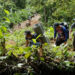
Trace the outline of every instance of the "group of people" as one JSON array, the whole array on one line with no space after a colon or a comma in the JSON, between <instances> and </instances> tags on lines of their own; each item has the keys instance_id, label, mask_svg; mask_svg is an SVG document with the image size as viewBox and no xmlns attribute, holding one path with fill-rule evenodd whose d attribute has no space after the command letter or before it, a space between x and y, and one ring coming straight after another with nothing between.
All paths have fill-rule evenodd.
<instances>
[{"instance_id":1,"label":"group of people","mask_svg":"<svg viewBox=\"0 0 75 75\"><path fill-rule=\"evenodd\" d=\"M68 24L65 22L62 23L55 23L53 27L54 27L54 39L56 46L60 46L62 43L66 44L68 39L70 39L68 38L72 39L70 36L71 32L73 32L73 37L74 35L73 42L73 49L75 52L75 32L74 31L75 27L75 23L72 24L70 28L70 30ZM55 37L57 36L57 38ZM75 22L75 19L74 20ZM59 35L57 35L57 34L58 34Z\"/></svg>"},{"instance_id":2,"label":"group of people","mask_svg":"<svg viewBox=\"0 0 75 75\"><path fill-rule=\"evenodd\" d=\"M61 23L56 23L53 25L54 31L54 39L56 46L60 46L62 43L66 44L68 39L69 39L69 35L73 30L74 32L75 24L75 23L72 24L70 29L69 31L69 27L67 23L65 22ZM39 46L39 48L38 52L39 56L43 56L43 52L42 45L43 43L41 39L40 40L40 36L37 40L36 37L37 39L37 35L38 37L37 33L33 34L32 35L31 31L25 31L26 39L25 37L26 41L26 47L36 45L38 48ZM75 31L74 33L73 46L74 51L75 49ZM33 41L33 39L36 39L36 42L35 44ZM74 20L75 22L75 19Z\"/></svg>"}]
</instances>

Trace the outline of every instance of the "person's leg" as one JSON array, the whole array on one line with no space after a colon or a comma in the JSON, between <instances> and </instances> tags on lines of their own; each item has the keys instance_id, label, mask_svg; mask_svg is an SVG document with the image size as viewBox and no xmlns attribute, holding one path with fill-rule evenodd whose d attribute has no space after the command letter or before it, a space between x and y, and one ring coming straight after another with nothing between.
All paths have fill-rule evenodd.
<instances>
[{"instance_id":1,"label":"person's leg","mask_svg":"<svg viewBox=\"0 0 75 75\"><path fill-rule=\"evenodd\" d=\"M41 45L39 49L38 48L38 53L41 58L43 55L43 50Z\"/></svg>"},{"instance_id":2,"label":"person's leg","mask_svg":"<svg viewBox=\"0 0 75 75\"><path fill-rule=\"evenodd\" d=\"M28 41L27 39L25 44L27 48L29 44L29 40Z\"/></svg>"},{"instance_id":3,"label":"person's leg","mask_svg":"<svg viewBox=\"0 0 75 75\"><path fill-rule=\"evenodd\" d=\"M41 57L43 56L43 49L42 46L40 42L35 43L32 41L30 42L29 46L36 45L36 47L38 48L38 55ZM38 48L39 47L39 48Z\"/></svg>"},{"instance_id":4,"label":"person's leg","mask_svg":"<svg viewBox=\"0 0 75 75\"><path fill-rule=\"evenodd\" d=\"M61 41L58 37L56 40L56 44L55 42L56 46L60 46L60 43Z\"/></svg>"},{"instance_id":5,"label":"person's leg","mask_svg":"<svg viewBox=\"0 0 75 75\"><path fill-rule=\"evenodd\" d=\"M68 40L69 38L69 29L68 31Z\"/></svg>"},{"instance_id":6,"label":"person's leg","mask_svg":"<svg viewBox=\"0 0 75 75\"><path fill-rule=\"evenodd\" d=\"M63 42L64 44L64 40L59 38L57 38L56 41L56 46L60 46Z\"/></svg>"}]
</instances>

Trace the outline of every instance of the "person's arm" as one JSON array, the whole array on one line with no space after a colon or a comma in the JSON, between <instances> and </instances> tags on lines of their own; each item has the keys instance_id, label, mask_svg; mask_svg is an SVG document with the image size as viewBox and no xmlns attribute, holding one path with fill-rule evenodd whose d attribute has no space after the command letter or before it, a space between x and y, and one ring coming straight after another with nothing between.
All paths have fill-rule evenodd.
<instances>
[{"instance_id":1,"label":"person's arm","mask_svg":"<svg viewBox=\"0 0 75 75\"><path fill-rule=\"evenodd\" d=\"M71 34L73 26L73 25L72 23L70 30L70 34Z\"/></svg>"},{"instance_id":2,"label":"person's arm","mask_svg":"<svg viewBox=\"0 0 75 75\"><path fill-rule=\"evenodd\" d=\"M70 27L69 35L69 39L72 40L72 35L71 37L72 29Z\"/></svg>"},{"instance_id":3,"label":"person's arm","mask_svg":"<svg viewBox=\"0 0 75 75\"><path fill-rule=\"evenodd\" d=\"M68 38L68 32L65 28L63 30L65 35L65 39L64 42L66 42Z\"/></svg>"},{"instance_id":4,"label":"person's arm","mask_svg":"<svg viewBox=\"0 0 75 75\"><path fill-rule=\"evenodd\" d=\"M29 41L27 37L25 38L26 40L26 47L28 47L29 43Z\"/></svg>"},{"instance_id":5,"label":"person's arm","mask_svg":"<svg viewBox=\"0 0 75 75\"><path fill-rule=\"evenodd\" d=\"M55 41L56 35L57 33L55 27L54 29L54 39Z\"/></svg>"},{"instance_id":6,"label":"person's arm","mask_svg":"<svg viewBox=\"0 0 75 75\"><path fill-rule=\"evenodd\" d=\"M26 40L26 46L27 48L29 44L29 40Z\"/></svg>"},{"instance_id":7,"label":"person's arm","mask_svg":"<svg viewBox=\"0 0 75 75\"><path fill-rule=\"evenodd\" d=\"M71 26L71 31L74 25L74 22Z\"/></svg>"},{"instance_id":8,"label":"person's arm","mask_svg":"<svg viewBox=\"0 0 75 75\"><path fill-rule=\"evenodd\" d=\"M57 34L55 25L53 25L54 31L54 41L56 41L56 34Z\"/></svg>"},{"instance_id":9,"label":"person's arm","mask_svg":"<svg viewBox=\"0 0 75 75\"><path fill-rule=\"evenodd\" d=\"M75 24L73 23L70 28L69 37L71 41L72 39L72 35L71 37L72 30Z\"/></svg>"}]
</instances>

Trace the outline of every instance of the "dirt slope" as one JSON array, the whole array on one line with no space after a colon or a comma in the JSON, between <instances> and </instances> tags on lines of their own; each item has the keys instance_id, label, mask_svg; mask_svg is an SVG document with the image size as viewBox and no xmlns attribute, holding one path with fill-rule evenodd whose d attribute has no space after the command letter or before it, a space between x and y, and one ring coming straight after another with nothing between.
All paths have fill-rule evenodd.
<instances>
[{"instance_id":1,"label":"dirt slope","mask_svg":"<svg viewBox=\"0 0 75 75\"><path fill-rule=\"evenodd\" d=\"M36 24L40 22L39 19L41 18L39 14L35 16L31 19L31 25L32 27L35 23ZM26 27L26 23L28 23L28 20L27 20L23 22L22 22L20 27L17 25L14 26L14 30L17 30L22 29Z\"/></svg>"},{"instance_id":2,"label":"dirt slope","mask_svg":"<svg viewBox=\"0 0 75 75\"><path fill-rule=\"evenodd\" d=\"M25 28L26 27L26 23L28 23L28 20L22 22L20 28L18 25L14 25L14 27L11 31L10 29L10 32L12 35L15 30L19 30ZM35 15L31 20L31 26L30 24L31 27L35 24L39 23L41 21L39 19L41 18L39 14L37 15ZM12 40L10 40L6 42L6 44L15 45L16 45L16 42Z\"/></svg>"}]
</instances>

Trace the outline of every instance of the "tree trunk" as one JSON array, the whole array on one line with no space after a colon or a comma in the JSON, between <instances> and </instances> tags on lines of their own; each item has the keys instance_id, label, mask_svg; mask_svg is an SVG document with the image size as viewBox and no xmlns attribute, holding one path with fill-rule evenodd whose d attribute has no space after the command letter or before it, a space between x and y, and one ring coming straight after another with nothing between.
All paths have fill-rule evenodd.
<instances>
[{"instance_id":1,"label":"tree trunk","mask_svg":"<svg viewBox=\"0 0 75 75\"><path fill-rule=\"evenodd\" d=\"M47 22L46 17L46 8L44 6L44 16L45 24Z\"/></svg>"},{"instance_id":2,"label":"tree trunk","mask_svg":"<svg viewBox=\"0 0 75 75\"><path fill-rule=\"evenodd\" d=\"M6 55L5 54L7 51L5 47L5 38L4 38L2 39L1 40L2 51L2 55Z\"/></svg>"}]
</instances>

